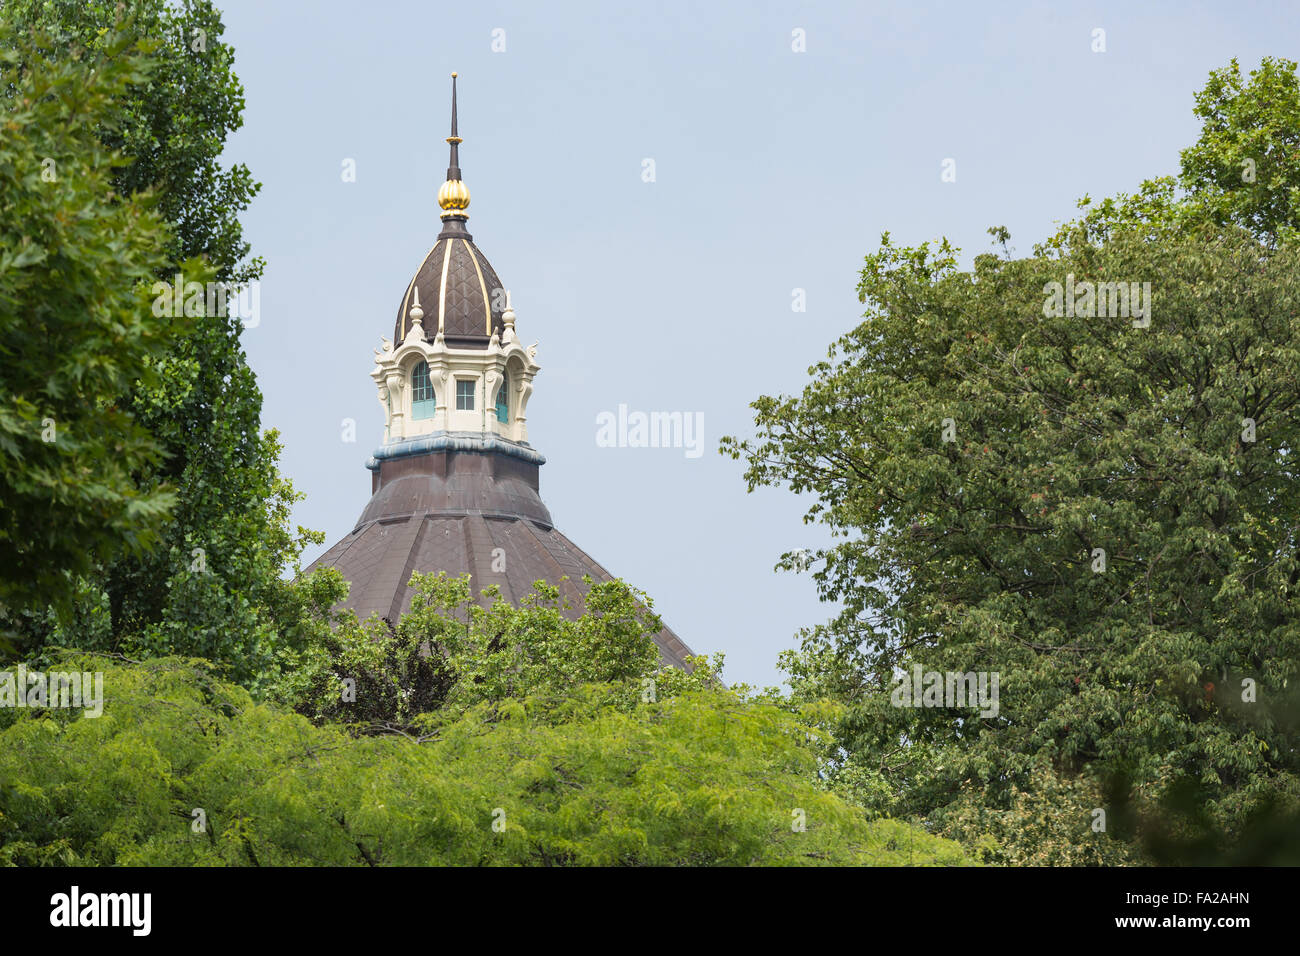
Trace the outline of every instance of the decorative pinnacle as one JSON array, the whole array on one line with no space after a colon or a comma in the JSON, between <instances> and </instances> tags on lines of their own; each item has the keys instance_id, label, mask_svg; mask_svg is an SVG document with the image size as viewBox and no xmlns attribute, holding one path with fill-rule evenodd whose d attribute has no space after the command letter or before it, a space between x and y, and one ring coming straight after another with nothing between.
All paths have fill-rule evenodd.
<instances>
[{"instance_id":1,"label":"decorative pinnacle","mask_svg":"<svg viewBox=\"0 0 1300 956\"><path fill-rule=\"evenodd\" d=\"M445 141L450 144L450 160L447 175L447 181L461 180L461 173L458 160L458 146L462 141L458 134L457 121L457 90L456 86L457 72L452 72L453 88L451 120L451 134Z\"/></svg>"},{"instance_id":2,"label":"decorative pinnacle","mask_svg":"<svg viewBox=\"0 0 1300 956\"><path fill-rule=\"evenodd\" d=\"M445 139L450 146L449 164L446 180L438 191L438 202L441 210L440 217L444 221L453 220L457 223L448 223L447 228L459 235L463 230L463 221L467 219L467 209L470 203L470 192L461 180L461 172L459 165L458 145L464 140L458 135L457 114L457 73L452 72L453 88L451 119L451 135Z\"/></svg>"}]
</instances>

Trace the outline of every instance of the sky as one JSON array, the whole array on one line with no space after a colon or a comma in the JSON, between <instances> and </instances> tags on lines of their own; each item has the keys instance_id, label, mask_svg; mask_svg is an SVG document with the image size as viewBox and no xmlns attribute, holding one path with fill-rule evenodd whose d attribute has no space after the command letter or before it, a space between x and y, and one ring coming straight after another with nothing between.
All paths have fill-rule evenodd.
<instances>
[{"instance_id":1,"label":"sky","mask_svg":"<svg viewBox=\"0 0 1300 956\"><path fill-rule=\"evenodd\" d=\"M1292 3L714 3L659 0L652 4L225 1L223 16L247 99L244 126L229 139L224 161L245 163L263 188L243 218L246 238L266 261L257 321L242 341L264 394L263 425L282 434L282 470L305 495L294 520L327 535L304 565L353 528L370 495L365 461L382 440L383 414L368 372L411 278L440 230L435 191L446 175L451 71L458 71L461 170L472 195L468 228L510 292L522 341L539 343L528 439L545 457L540 490L559 529L615 575L650 594L665 621L696 653L725 653L728 683L781 684L778 653L798 645L798 631L831 618L808 576L773 570L782 552L827 544L826 532L801 520L810 502L778 489L747 492L742 464L716 452L721 436L751 436L753 399L799 391L832 342L861 321L857 273L886 230L901 245L948 237L966 260L991 248L987 228L1006 225L1020 254L1075 214L1076 200L1131 191L1145 178L1177 172L1179 151L1198 137L1192 99L1211 71L1236 57L1247 70L1269 55L1300 59L1300 17ZM681 448L601 447L596 418L620 408L702 415L704 454Z\"/></svg>"}]
</instances>

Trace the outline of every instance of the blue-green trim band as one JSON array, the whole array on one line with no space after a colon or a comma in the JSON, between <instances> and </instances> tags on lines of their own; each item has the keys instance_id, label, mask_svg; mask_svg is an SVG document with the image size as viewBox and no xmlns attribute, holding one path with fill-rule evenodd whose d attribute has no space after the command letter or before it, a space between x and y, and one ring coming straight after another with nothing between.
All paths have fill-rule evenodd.
<instances>
[{"instance_id":1,"label":"blue-green trim band","mask_svg":"<svg viewBox=\"0 0 1300 956\"><path fill-rule=\"evenodd\" d=\"M495 435L466 432L443 432L391 443L376 449L365 465L370 471L378 471L381 461L403 458L438 451L498 452L538 465L545 464L545 457L527 444L507 440Z\"/></svg>"}]
</instances>

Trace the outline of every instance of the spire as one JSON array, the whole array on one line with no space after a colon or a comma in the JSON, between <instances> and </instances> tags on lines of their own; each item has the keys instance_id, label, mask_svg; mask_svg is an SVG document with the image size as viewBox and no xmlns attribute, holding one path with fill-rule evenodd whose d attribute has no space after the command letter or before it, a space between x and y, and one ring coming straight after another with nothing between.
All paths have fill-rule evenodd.
<instances>
[{"instance_id":1,"label":"spire","mask_svg":"<svg viewBox=\"0 0 1300 956\"><path fill-rule=\"evenodd\" d=\"M461 180L458 149L462 139L458 136L456 82L457 74L453 72L452 108L451 115L451 135L445 140L450 146L449 163L446 180L439 189L438 202L441 210L440 217L445 223L439 238L456 236L470 238L464 227L470 202L470 192Z\"/></svg>"},{"instance_id":2,"label":"spire","mask_svg":"<svg viewBox=\"0 0 1300 956\"><path fill-rule=\"evenodd\" d=\"M456 85L457 73L453 72L452 76L453 82L451 120L451 134L445 141L450 144L450 154L449 167L447 171L447 181L461 181L461 174L458 159L458 146L462 139L458 136L457 123L457 92Z\"/></svg>"}]
</instances>

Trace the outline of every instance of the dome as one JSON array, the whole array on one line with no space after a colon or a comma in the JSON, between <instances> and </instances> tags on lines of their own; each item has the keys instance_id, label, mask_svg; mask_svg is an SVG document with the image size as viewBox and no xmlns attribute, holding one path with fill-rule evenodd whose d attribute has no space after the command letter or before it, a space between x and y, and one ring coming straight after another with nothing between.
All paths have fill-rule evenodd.
<instances>
[{"instance_id":1,"label":"dome","mask_svg":"<svg viewBox=\"0 0 1300 956\"><path fill-rule=\"evenodd\" d=\"M449 163L446 180L438 190L438 203L443 227L434 246L427 255L409 284L400 304L394 328L394 345L401 345L415 318L420 318L427 341L433 341L440 332L450 348L486 348L493 333L499 336L504 332L505 292L495 270L476 246L465 225L471 199L469 189L462 180L458 149L462 141L457 132L455 81L457 74L452 73L453 89Z\"/></svg>"},{"instance_id":2,"label":"dome","mask_svg":"<svg viewBox=\"0 0 1300 956\"><path fill-rule=\"evenodd\" d=\"M422 322L427 340L432 341L441 329L448 347L456 348L486 348L493 331L500 336L504 330L503 314L505 306L504 288L494 269L463 228L456 230L449 224L419 267L401 300L394 330L394 344L400 344L412 325L411 308L417 304L423 313Z\"/></svg>"},{"instance_id":3,"label":"dome","mask_svg":"<svg viewBox=\"0 0 1300 956\"><path fill-rule=\"evenodd\" d=\"M448 175L438 193L442 230L402 295L392 341L377 353L373 377L386 417L385 442L370 459L371 497L353 530L306 569L334 567L351 586L344 605L364 619L372 613L394 624L410 609L414 593L409 584L414 571L469 577L471 590L481 601L483 589L494 585L508 602L519 603L540 579L554 585L566 605L561 612L572 620L582 615L588 587L584 580L610 582L612 575L556 528L539 494L539 467L546 459L527 443L526 408L536 370L535 349L524 349L514 334L514 316L499 278L466 229L470 197L459 166L454 72ZM666 625L653 637L663 663L686 669L691 651ZM441 334L447 349L433 349L422 363L408 352L395 351L418 320L430 343ZM503 346L499 352L486 351L494 332ZM436 367L439 392L435 392L430 366Z\"/></svg>"},{"instance_id":4,"label":"dome","mask_svg":"<svg viewBox=\"0 0 1300 956\"><path fill-rule=\"evenodd\" d=\"M539 578L556 587L569 606L561 612L571 620L582 614L587 587L583 575L601 583L614 576L553 526L551 515L538 493L538 460L499 449L446 449L390 456L375 462L372 497L353 530L310 565L306 573L325 567L335 567L352 586L342 607L355 611L361 620L373 613L394 624L409 610L415 592L407 585L414 571L470 576L471 592L481 600L481 591L494 584L506 600L517 604ZM687 656L694 653L666 626L654 636L662 663L685 669Z\"/></svg>"}]
</instances>

